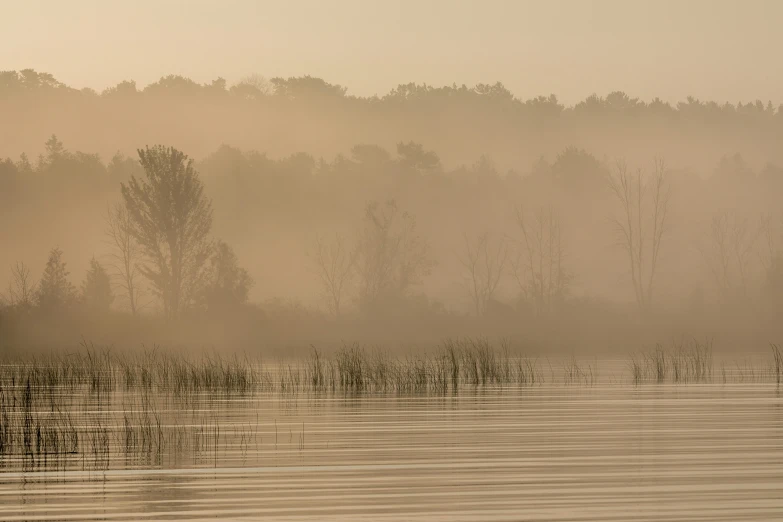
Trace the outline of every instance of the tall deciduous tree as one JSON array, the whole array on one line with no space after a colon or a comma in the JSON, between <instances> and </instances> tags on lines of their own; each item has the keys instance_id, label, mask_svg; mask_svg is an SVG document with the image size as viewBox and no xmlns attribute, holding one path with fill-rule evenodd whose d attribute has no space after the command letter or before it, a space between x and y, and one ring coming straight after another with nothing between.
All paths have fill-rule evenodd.
<instances>
[{"instance_id":1,"label":"tall deciduous tree","mask_svg":"<svg viewBox=\"0 0 783 522\"><path fill-rule=\"evenodd\" d=\"M190 159L183 153L172 147L156 146L138 150L145 177L141 179L134 177L126 184L121 185L122 196L132 222L132 235L141 248L145 261L140 270L162 302L164 312L168 318L176 318L183 309L189 305L204 282L204 266L212 250L209 234L212 224L211 201L204 195L204 187Z\"/></svg>"},{"instance_id":2,"label":"tall deciduous tree","mask_svg":"<svg viewBox=\"0 0 783 522\"><path fill-rule=\"evenodd\" d=\"M359 289L359 303L366 308L376 306L382 297L401 296L413 285L420 283L423 277L429 274L434 264L429 256L429 244L418 235L415 218L409 213L400 211L395 201L391 200L382 205L375 202L368 203L365 211L364 226L360 234L355 258Z\"/></svg>"},{"instance_id":3,"label":"tall deciduous tree","mask_svg":"<svg viewBox=\"0 0 783 522\"><path fill-rule=\"evenodd\" d=\"M315 248L310 256L316 272L320 280L324 295L331 313L336 316L340 315L346 288L350 282L355 262L356 252L349 247L342 236L335 234L333 241L326 241L321 236L316 237Z\"/></svg>"},{"instance_id":4,"label":"tall deciduous tree","mask_svg":"<svg viewBox=\"0 0 783 522\"><path fill-rule=\"evenodd\" d=\"M707 246L701 249L705 261L713 276L715 285L720 299L724 302L747 297L748 287L753 256L757 240L762 230L752 228L747 219L732 211L724 211L716 214L711 220Z\"/></svg>"},{"instance_id":5,"label":"tall deciduous tree","mask_svg":"<svg viewBox=\"0 0 783 522\"><path fill-rule=\"evenodd\" d=\"M552 208L541 208L530 218L526 216L521 206L517 211L517 220L522 236L516 258L512 262L513 273L523 294L532 302L538 315L549 312L564 301L572 277L565 267L565 250L562 238L560 220Z\"/></svg>"},{"instance_id":6,"label":"tall deciduous tree","mask_svg":"<svg viewBox=\"0 0 783 522\"><path fill-rule=\"evenodd\" d=\"M481 316L487 312L488 305L493 299L502 277L508 255L508 249L502 240L494 244L488 232L483 232L475 240L471 240L466 233L464 237L465 243L465 250L460 260L467 273L466 284L468 293L473 303L476 315Z\"/></svg>"},{"instance_id":7,"label":"tall deciduous tree","mask_svg":"<svg viewBox=\"0 0 783 522\"><path fill-rule=\"evenodd\" d=\"M140 248L133 234L133 221L125 205L118 204L109 208L106 217L106 230L107 242L111 250L109 255L111 260L110 267L122 293L127 297L131 314L136 315L139 307L139 300L141 296L141 289L138 279L138 265L141 253Z\"/></svg>"},{"instance_id":8,"label":"tall deciduous tree","mask_svg":"<svg viewBox=\"0 0 783 522\"><path fill-rule=\"evenodd\" d=\"M670 189L665 177L665 163L661 158L655 158L653 171L650 176L640 169L633 173L629 172L625 163L621 161L617 163L615 175L610 178L610 187L621 207L620 216L613 219L620 243L626 252L637 303L641 311L647 311L651 308L654 285L662 242L666 230L670 196Z\"/></svg>"}]
</instances>

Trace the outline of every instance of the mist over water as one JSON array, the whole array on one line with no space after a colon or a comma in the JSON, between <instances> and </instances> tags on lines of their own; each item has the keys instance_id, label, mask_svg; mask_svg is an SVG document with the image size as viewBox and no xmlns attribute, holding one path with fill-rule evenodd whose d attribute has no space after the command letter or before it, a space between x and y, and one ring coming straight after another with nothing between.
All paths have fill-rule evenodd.
<instances>
[{"instance_id":1,"label":"mist over water","mask_svg":"<svg viewBox=\"0 0 783 522\"><path fill-rule=\"evenodd\" d=\"M100 94L72 89L44 72L3 72L3 125L9 138L0 144L7 157L0 166L3 227L0 260L5 301L12 305L19 288L12 269L21 262L29 272L29 285L37 284L51 249L58 248L74 288L84 279L93 258L111 276L111 325L80 309L75 314L90 324L62 334L111 344L128 335L113 335L136 307L137 319L154 317L165 306L148 278L137 274L138 306L130 303L117 260L117 244L108 236L107 211L125 203L120 188L147 175L136 152L159 143L185 153L211 207L207 241L221 241L247 276L230 338L219 323L211 333L204 303L194 292L177 318L202 325L188 341L226 345L270 337L302 344L349 339L370 342L433 342L449 336L527 337L528 342L569 345L577 338L592 349L662 341L681 336L714 336L721 347L764 348L779 335L780 257L783 229L779 198L783 182L779 144L783 130L780 109L765 103L718 104L690 99L677 104L640 100L620 91L565 107L554 97L521 100L499 83L435 88L416 84L401 85L379 99L349 96L344 88L313 77L275 78L250 77L233 86L220 79L204 85L180 76L168 76L143 88L127 81ZM149 263L150 255L140 252L127 269ZM146 339L159 342L170 321ZM372 281L372 271L389 271L384 281ZM387 249L374 268L365 262ZM389 231L373 219L384 215ZM375 283L375 296L363 295ZM253 325L271 323L259 332Z\"/></svg>"},{"instance_id":2,"label":"mist over water","mask_svg":"<svg viewBox=\"0 0 783 522\"><path fill-rule=\"evenodd\" d=\"M123 6L85 0L77 3L11 2L0 10L7 27L0 34L0 517L4 520L182 519L367 520L773 520L780 519L783 347L783 77L774 64L781 44L778 2L424 2L135 2Z\"/></svg>"}]
</instances>

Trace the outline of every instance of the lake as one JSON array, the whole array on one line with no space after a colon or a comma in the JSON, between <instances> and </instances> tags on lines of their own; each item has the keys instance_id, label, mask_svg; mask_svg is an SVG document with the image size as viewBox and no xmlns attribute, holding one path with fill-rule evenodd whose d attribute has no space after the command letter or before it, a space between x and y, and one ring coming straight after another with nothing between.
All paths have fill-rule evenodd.
<instances>
[{"instance_id":1,"label":"lake","mask_svg":"<svg viewBox=\"0 0 783 522\"><path fill-rule=\"evenodd\" d=\"M29 419L55 415L47 404L60 404L80 438L79 449L65 455L6 452L0 470L0 520L223 520L252 518L270 520L545 520L549 521L666 520L779 520L783 513L783 401L775 383L630 384L619 382L575 386L559 382L529 386L507 385L462 386L457 393L427 394L258 391L254 393L193 392L185 397L130 389L105 395L56 388L61 401L39 398ZM21 390L11 393L6 382L5 399L24 395Z\"/></svg>"}]
</instances>

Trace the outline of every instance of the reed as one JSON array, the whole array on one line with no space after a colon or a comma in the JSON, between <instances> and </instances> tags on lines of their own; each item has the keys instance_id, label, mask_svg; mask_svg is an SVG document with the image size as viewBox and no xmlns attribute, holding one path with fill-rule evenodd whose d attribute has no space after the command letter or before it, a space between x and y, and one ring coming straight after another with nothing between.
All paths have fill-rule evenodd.
<instances>
[{"instance_id":1,"label":"reed","mask_svg":"<svg viewBox=\"0 0 783 522\"><path fill-rule=\"evenodd\" d=\"M781 381L781 372L783 369L783 359L779 346L775 344L772 344L771 347L773 355L773 369L775 381L778 386Z\"/></svg>"},{"instance_id":2,"label":"reed","mask_svg":"<svg viewBox=\"0 0 783 522\"><path fill-rule=\"evenodd\" d=\"M506 340L495 346L486 339L448 339L433 350L397 356L386 350L369 350L357 344L348 344L328 355L314 347L305 359L268 366L258 359L214 353L194 354L157 349L125 353L83 342L76 351L39 354L3 354L0 358L0 468L6 460L24 463L25 469L64 469L79 464L85 469L108 469L118 458L150 465L187 456L197 463L217 463L218 452L240 447L239 454L246 455L253 440L257 448L259 424L226 430L217 416L221 397L252 398L255 394L280 395L280 400L299 401L298 394L365 394L432 395L457 394L465 388L543 385L544 373L538 359L514 351ZM681 384L713 382L712 341L691 339L633 353L627 365L633 385L668 383ZM720 382L773 382L780 385L783 361L779 345L771 344L772 358L762 367L747 361L720 364ZM549 361L548 385L589 386L599 383L599 365L574 355L567 359ZM304 427L298 448L304 450Z\"/></svg>"},{"instance_id":3,"label":"reed","mask_svg":"<svg viewBox=\"0 0 783 522\"><path fill-rule=\"evenodd\" d=\"M652 382L660 384L667 383L704 383L712 381L713 374L712 340L708 339L704 341L692 339L686 342L675 342L667 349L658 343L654 349L631 355L628 367L631 374L631 382L635 385Z\"/></svg>"}]
</instances>

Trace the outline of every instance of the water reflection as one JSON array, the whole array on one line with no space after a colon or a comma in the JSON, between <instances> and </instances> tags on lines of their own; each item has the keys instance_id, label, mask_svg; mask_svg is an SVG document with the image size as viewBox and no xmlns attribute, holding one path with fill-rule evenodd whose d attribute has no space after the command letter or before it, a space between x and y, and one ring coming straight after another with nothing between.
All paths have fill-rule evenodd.
<instances>
[{"instance_id":1,"label":"water reflection","mask_svg":"<svg viewBox=\"0 0 783 522\"><path fill-rule=\"evenodd\" d=\"M25 467L25 459L6 455L0 481L0 520L190 519L264 517L286 520L415 519L482 520L614 520L775 520L783 510L783 470L783 422L780 393L773 385L732 385L551 387L468 389L458 395L430 397L375 395L352 396L300 394L282 401L277 394L193 398L186 406L171 398L158 398L149 442L143 451L127 451L121 423L138 421L140 397L128 396L100 406L74 397L84 408L74 422L87 432L95 422L108 432L108 455L96 454L105 464L90 463L91 450L54 467L43 463Z\"/></svg>"}]
</instances>

